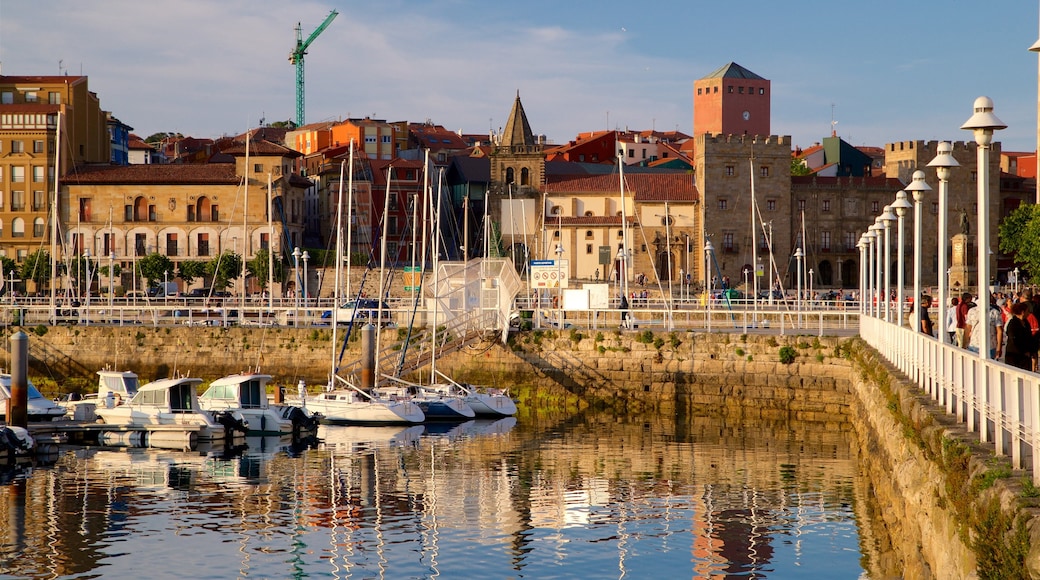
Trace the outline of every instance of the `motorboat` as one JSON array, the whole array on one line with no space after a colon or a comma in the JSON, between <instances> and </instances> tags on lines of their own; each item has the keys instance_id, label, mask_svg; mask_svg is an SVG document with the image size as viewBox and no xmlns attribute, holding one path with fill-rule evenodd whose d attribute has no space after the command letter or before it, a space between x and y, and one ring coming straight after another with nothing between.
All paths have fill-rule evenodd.
<instances>
[{"instance_id":1,"label":"motorboat","mask_svg":"<svg viewBox=\"0 0 1040 580\"><path fill-rule=\"evenodd\" d=\"M474 412L477 417L497 418L516 415L517 409L516 404L506 391L501 389L485 387L479 388L469 384L456 382L443 374L437 373L448 382L431 385L429 388L450 396L460 397Z\"/></svg>"},{"instance_id":2,"label":"motorboat","mask_svg":"<svg viewBox=\"0 0 1040 580\"><path fill-rule=\"evenodd\" d=\"M367 392L353 385L338 375L334 375L333 379L338 379L343 386L339 388L333 388L335 383L331 382L323 392L313 397L305 397L300 404L309 412L322 414L322 422L352 424L413 424L422 423L425 419L425 415L418 405L409 400L391 398L386 400L376 394Z\"/></svg>"},{"instance_id":3,"label":"motorboat","mask_svg":"<svg viewBox=\"0 0 1040 580\"><path fill-rule=\"evenodd\" d=\"M441 389L436 385L421 385L401 380L396 378L392 378L395 384L379 387L375 391L386 397L413 401L423 412L427 421L465 421L475 418L474 410L456 393L451 392L447 389Z\"/></svg>"},{"instance_id":4,"label":"motorboat","mask_svg":"<svg viewBox=\"0 0 1040 580\"><path fill-rule=\"evenodd\" d=\"M31 381L27 379L27 420L31 422L48 421L65 417L67 410L53 401L43 396ZM12 378L9 373L1 373L0 378L0 419L6 420L7 401L11 398L11 384Z\"/></svg>"},{"instance_id":5,"label":"motorboat","mask_svg":"<svg viewBox=\"0 0 1040 580\"><path fill-rule=\"evenodd\" d=\"M291 434L297 435L316 432L320 417L315 416L296 406L270 404L265 387L272 379L271 375L252 373L243 373L223 377L211 383L209 387L199 398L200 409L211 411L230 411L242 416L248 424L248 435L268 435Z\"/></svg>"},{"instance_id":6,"label":"motorboat","mask_svg":"<svg viewBox=\"0 0 1040 580\"><path fill-rule=\"evenodd\" d=\"M232 411L206 411L200 407L196 390L202 379L193 377L159 379L142 386L130 400L118 405L109 406L110 398L106 397L105 404L98 405L95 411L99 423L112 425L147 428L151 426L182 426L196 432L199 441L227 439L246 432L247 427L243 418Z\"/></svg>"}]
</instances>

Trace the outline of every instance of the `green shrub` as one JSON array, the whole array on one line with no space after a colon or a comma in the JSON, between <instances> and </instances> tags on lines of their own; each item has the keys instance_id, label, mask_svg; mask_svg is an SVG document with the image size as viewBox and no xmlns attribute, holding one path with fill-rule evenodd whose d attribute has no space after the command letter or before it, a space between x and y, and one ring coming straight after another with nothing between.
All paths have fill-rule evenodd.
<instances>
[{"instance_id":1,"label":"green shrub","mask_svg":"<svg viewBox=\"0 0 1040 580\"><path fill-rule=\"evenodd\" d=\"M780 362L786 365L792 364L795 360L797 356L797 351L790 346L785 346L780 348L779 353Z\"/></svg>"},{"instance_id":2,"label":"green shrub","mask_svg":"<svg viewBox=\"0 0 1040 580\"><path fill-rule=\"evenodd\" d=\"M32 332L38 336L42 337L48 332L48 328L42 324L38 325L32 329Z\"/></svg>"},{"instance_id":3,"label":"green shrub","mask_svg":"<svg viewBox=\"0 0 1040 580\"><path fill-rule=\"evenodd\" d=\"M741 357L745 355L745 352L743 348L737 348L735 352L738 357Z\"/></svg>"}]
</instances>

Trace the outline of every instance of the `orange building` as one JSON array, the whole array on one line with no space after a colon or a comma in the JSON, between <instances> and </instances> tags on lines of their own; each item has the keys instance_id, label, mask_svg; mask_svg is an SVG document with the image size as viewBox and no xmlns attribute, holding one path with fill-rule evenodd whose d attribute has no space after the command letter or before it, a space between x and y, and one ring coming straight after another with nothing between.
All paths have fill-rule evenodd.
<instances>
[{"instance_id":1,"label":"orange building","mask_svg":"<svg viewBox=\"0 0 1040 580\"><path fill-rule=\"evenodd\" d=\"M731 62L695 82L694 87L694 135L713 134L759 136L770 136L770 106L771 96L770 81L750 71L735 63Z\"/></svg>"}]
</instances>

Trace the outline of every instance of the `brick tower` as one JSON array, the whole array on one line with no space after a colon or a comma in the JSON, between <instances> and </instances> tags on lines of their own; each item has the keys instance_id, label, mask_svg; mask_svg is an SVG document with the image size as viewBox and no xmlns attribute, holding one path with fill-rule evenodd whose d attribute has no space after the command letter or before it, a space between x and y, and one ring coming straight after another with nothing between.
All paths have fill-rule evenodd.
<instances>
[{"instance_id":1,"label":"brick tower","mask_svg":"<svg viewBox=\"0 0 1040 580\"><path fill-rule=\"evenodd\" d=\"M760 136L770 136L770 81L735 63L730 62L706 76L694 82L694 136L709 134Z\"/></svg>"}]
</instances>

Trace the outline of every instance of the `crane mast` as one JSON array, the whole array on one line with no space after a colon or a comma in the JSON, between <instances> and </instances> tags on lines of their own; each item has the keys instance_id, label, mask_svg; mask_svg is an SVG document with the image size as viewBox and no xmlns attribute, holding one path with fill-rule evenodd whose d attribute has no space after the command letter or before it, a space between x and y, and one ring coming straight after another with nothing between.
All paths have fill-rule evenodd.
<instances>
[{"instance_id":1,"label":"crane mast","mask_svg":"<svg viewBox=\"0 0 1040 580\"><path fill-rule=\"evenodd\" d=\"M295 28L296 44L289 56L289 63L296 66L296 126L303 126L305 122L305 90L304 57L308 48L314 41L328 26L339 13L333 9L320 25L304 40L302 36L302 28L299 22Z\"/></svg>"}]
</instances>

